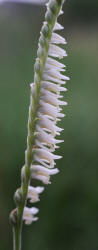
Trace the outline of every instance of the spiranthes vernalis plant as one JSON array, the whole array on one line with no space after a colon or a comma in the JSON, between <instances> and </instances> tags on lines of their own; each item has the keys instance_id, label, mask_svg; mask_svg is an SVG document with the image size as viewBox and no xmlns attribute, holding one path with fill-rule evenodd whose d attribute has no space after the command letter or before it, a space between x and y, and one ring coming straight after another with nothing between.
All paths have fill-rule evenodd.
<instances>
[{"instance_id":1,"label":"spiranthes vernalis plant","mask_svg":"<svg viewBox=\"0 0 98 250\"><path fill-rule=\"evenodd\" d=\"M27 206L27 202L31 203L35 203L39 201L39 195L44 191L44 187L40 186L34 187L31 186L31 180L34 179L41 181L44 184L50 184L50 176L58 173L59 171L55 166L55 160L61 158L61 156L54 154L55 149L58 148L58 144L62 142L62 140L58 140L55 135L60 135L62 128L58 127L57 122L65 115L61 112L62 110L62 106L67 104L62 98L61 92L68 90L63 86L69 78L62 73L65 71L65 65L58 61L57 59L61 59L67 55L64 49L60 47L60 44L65 46L66 42L65 39L56 33L64 28L57 21L58 16L63 13L62 6L65 0L50 0L47 5L47 10L45 16L45 21L43 24L41 31L38 45L37 56L34 68L34 83L30 83L30 101L28 123L27 148L25 152L25 164L21 171L21 186L15 193L14 198L16 205L16 209L13 210L10 215L10 218L13 230L13 244L14 250L21 250L21 240L22 228L23 220L27 226L38 219L37 214L39 209L34 206L30 207Z\"/></svg>"}]
</instances>

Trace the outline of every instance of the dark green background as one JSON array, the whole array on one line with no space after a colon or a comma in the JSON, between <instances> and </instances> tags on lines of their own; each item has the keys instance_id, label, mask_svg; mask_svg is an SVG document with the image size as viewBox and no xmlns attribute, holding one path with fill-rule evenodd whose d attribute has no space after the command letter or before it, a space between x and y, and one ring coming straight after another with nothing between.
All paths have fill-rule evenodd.
<instances>
[{"instance_id":1,"label":"dark green background","mask_svg":"<svg viewBox=\"0 0 98 250\"><path fill-rule=\"evenodd\" d=\"M63 109L66 116L61 123L61 127L64 127L64 131L61 136L65 140L57 154L63 155L63 159L57 162L57 167L61 170L59 175L52 177L52 184L46 187L45 191L41 196L41 202L35 205L40 208L39 221L28 227L24 225L23 234L23 250L98 250L98 1L92 0L87 1L69 0L65 5L65 15L60 19L65 28L62 33L68 41L66 48L69 56L64 61L67 66L67 70L66 74L71 77L71 81L67 83L68 91L63 98L68 101L69 105ZM36 54L37 44L40 30L44 16L44 8L24 5L15 5L7 4L0 7L0 250L12 250L12 234L8 218L10 212L15 206L12 198L15 190L20 186L20 176L21 168L24 163L24 152L26 148L27 125L29 98L29 83L33 81L33 67Z\"/></svg>"}]
</instances>

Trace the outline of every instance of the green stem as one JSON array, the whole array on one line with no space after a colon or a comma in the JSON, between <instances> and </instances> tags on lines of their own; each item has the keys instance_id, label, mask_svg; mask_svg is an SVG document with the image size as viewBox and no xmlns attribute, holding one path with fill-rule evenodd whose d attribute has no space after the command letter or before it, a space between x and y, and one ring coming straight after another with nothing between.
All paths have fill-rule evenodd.
<instances>
[{"instance_id":1,"label":"green stem","mask_svg":"<svg viewBox=\"0 0 98 250\"><path fill-rule=\"evenodd\" d=\"M17 225L18 226L13 227L13 250L21 250L21 232L22 228L21 227Z\"/></svg>"}]
</instances>

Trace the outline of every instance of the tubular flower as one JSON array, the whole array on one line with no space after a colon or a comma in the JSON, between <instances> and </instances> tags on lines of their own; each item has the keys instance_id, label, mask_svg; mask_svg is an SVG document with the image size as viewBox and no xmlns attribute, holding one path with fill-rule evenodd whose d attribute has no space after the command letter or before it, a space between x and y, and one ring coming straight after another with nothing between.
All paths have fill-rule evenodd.
<instances>
[{"instance_id":1,"label":"tubular flower","mask_svg":"<svg viewBox=\"0 0 98 250\"><path fill-rule=\"evenodd\" d=\"M45 167L44 167L41 165L32 165L31 170L31 177L35 179L37 179L41 181L45 184L51 184L50 179L50 175L53 175L58 173L59 171L57 168L53 169L49 169Z\"/></svg>"},{"instance_id":2,"label":"tubular flower","mask_svg":"<svg viewBox=\"0 0 98 250\"><path fill-rule=\"evenodd\" d=\"M25 220L25 224L29 225L30 224L34 221L37 221L38 219L38 217L33 216L37 214L39 210L36 208L35 207L31 208L25 207L24 210L23 216L23 220Z\"/></svg>"},{"instance_id":3,"label":"tubular flower","mask_svg":"<svg viewBox=\"0 0 98 250\"><path fill-rule=\"evenodd\" d=\"M44 191L44 187L38 187L40 186L36 187L29 186L28 188L28 192L27 197L30 201L32 203L38 202L40 199L39 198L39 194L43 192Z\"/></svg>"},{"instance_id":4,"label":"tubular flower","mask_svg":"<svg viewBox=\"0 0 98 250\"><path fill-rule=\"evenodd\" d=\"M59 147L59 144L64 140L58 140L56 137L63 129L57 126L57 122L61 120L64 115L62 112L62 106L67 104L67 102L62 100L61 92L68 90L64 86L69 78L63 74L65 71L65 65L57 60L67 56L66 51L59 45L66 45L66 40L55 32L62 30L63 26L56 21L59 15L63 14L62 7L64 0L50 0L48 4L46 4L47 9L45 17L45 21L43 24L40 35L38 47L37 56L34 68L34 83L30 84L31 97L30 101L29 112L28 126L27 149L25 152L25 165L22 169L21 174L21 179L22 183L21 188L21 195L18 191L19 197L19 202L17 211L17 215L19 222L22 218L27 225L38 219L35 215L39 210L36 208L27 208L26 202L27 200L32 203L39 201L39 194L43 192L44 188L42 187L31 187L30 183L33 178L40 181L44 184L50 184L50 176L58 173L60 171L54 166L56 165L55 160L60 159L61 156L54 154L55 149Z\"/></svg>"}]
</instances>

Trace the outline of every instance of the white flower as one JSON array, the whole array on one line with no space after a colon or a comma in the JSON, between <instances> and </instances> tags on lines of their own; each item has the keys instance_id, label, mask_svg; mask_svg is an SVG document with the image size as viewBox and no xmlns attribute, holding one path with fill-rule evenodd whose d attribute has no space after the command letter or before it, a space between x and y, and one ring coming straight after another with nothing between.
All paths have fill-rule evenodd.
<instances>
[{"instance_id":1,"label":"white flower","mask_svg":"<svg viewBox=\"0 0 98 250\"><path fill-rule=\"evenodd\" d=\"M60 44L65 44L68 43L64 40L66 39L57 34L53 32L52 34L51 43Z\"/></svg>"},{"instance_id":2,"label":"white flower","mask_svg":"<svg viewBox=\"0 0 98 250\"><path fill-rule=\"evenodd\" d=\"M25 222L25 224L29 225L30 224L34 221L38 220L38 217L33 216L36 215L39 211L39 209L34 207L30 208L26 207L24 209L23 215L23 219Z\"/></svg>"},{"instance_id":3,"label":"white flower","mask_svg":"<svg viewBox=\"0 0 98 250\"><path fill-rule=\"evenodd\" d=\"M51 119L55 121L56 121L56 118L59 117L63 117L66 115L61 113L61 111L60 113L61 109L56 107L55 106L48 103L46 103L40 100L40 109L39 110L41 114L50 116Z\"/></svg>"},{"instance_id":4,"label":"white flower","mask_svg":"<svg viewBox=\"0 0 98 250\"><path fill-rule=\"evenodd\" d=\"M55 57L59 57L57 58L61 59L65 56L67 56L67 54L65 50L56 45L51 44L49 50L49 56Z\"/></svg>"},{"instance_id":5,"label":"white flower","mask_svg":"<svg viewBox=\"0 0 98 250\"><path fill-rule=\"evenodd\" d=\"M50 152L46 149L42 149L38 148L40 149L36 149L34 155L34 161L35 161L41 164L46 167L51 168L53 168L55 164L54 160L57 159L63 158L61 156L57 155L55 155Z\"/></svg>"},{"instance_id":6,"label":"white flower","mask_svg":"<svg viewBox=\"0 0 98 250\"><path fill-rule=\"evenodd\" d=\"M60 84L56 84L52 82L46 81L42 81L42 84L43 88L49 90L50 92L54 92L54 93L58 94L62 91L65 91L66 93L67 89L65 88L58 85Z\"/></svg>"},{"instance_id":7,"label":"white flower","mask_svg":"<svg viewBox=\"0 0 98 250\"><path fill-rule=\"evenodd\" d=\"M60 69L65 68L65 65L52 58L48 57L47 59L46 66L48 62L49 65L50 63L50 67L52 65L58 68L56 69L59 70L57 69L62 70Z\"/></svg>"},{"instance_id":8,"label":"white flower","mask_svg":"<svg viewBox=\"0 0 98 250\"><path fill-rule=\"evenodd\" d=\"M54 31L61 30L65 28L60 24L57 22L56 22L54 27L53 30Z\"/></svg>"},{"instance_id":9,"label":"white flower","mask_svg":"<svg viewBox=\"0 0 98 250\"><path fill-rule=\"evenodd\" d=\"M32 165L31 169L32 177L32 178L37 179L41 181L45 184L50 184L51 183L50 180L50 175L53 175L58 173L59 171L57 168L53 169L48 169L44 167L41 165Z\"/></svg>"},{"instance_id":10,"label":"white flower","mask_svg":"<svg viewBox=\"0 0 98 250\"><path fill-rule=\"evenodd\" d=\"M39 133L38 140L43 144L47 145L51 147L51 145L57 144L63 142L63 140L58 140L53 137L55 136L51 134L44 131L44 129L43 129L39 126L37 126L37 130Z\"/></svg>"},{"instance_id":11,"label":"white flower","mask_svg":"<svg viewBox=\"0 0 98 250\"><path fill-rule=\"evenodd\" d=\"M34 187L30 186L29 185L28 190L27 198L30 199L31 204L32 203L34 203L40 200L39 198L39 194L43 192L44 191L44 187Z\"/></svg>"},{"instance_id":12,"label":"white flower","mask_svg":"<svg viewBox=\"0 0 98 250\"><path fill-rule=\"evenodd\" d=\"M52 135L54 137L56 135L60 135L60 133L63 129L55 125L55 122L49 119L45 116L43 118L43 115L39 114L39 118L40 118L38 122L38 126L36 127L38 131L39 127L41 128L39 129L43 128L41 129L43 130L39 130L43 133L44 131L49 132L51 133L47 135Z\"/></svg>"}]
</instances>

